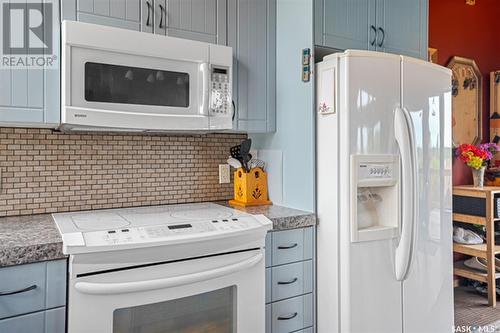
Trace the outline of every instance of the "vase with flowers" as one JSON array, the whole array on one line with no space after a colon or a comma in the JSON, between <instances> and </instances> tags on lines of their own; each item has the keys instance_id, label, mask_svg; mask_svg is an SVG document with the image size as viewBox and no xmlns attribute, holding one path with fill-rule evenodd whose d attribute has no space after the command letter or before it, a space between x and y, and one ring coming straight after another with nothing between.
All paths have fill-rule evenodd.
<instances>
[{"instance_id":1,"label":"vase with flowers","mask_svg":"<svg viewBox=\"0 0 500 333\"><path fill-rule=\"evenodd\" d=\"M459 146L456 152L459 159L472 169L474 187L484 187L484 176L485 170L488 165L488 163L497 152L500 151L500 146L494 143L487 143L478 145L464 144Z\"/></svg>"}]
</instances>

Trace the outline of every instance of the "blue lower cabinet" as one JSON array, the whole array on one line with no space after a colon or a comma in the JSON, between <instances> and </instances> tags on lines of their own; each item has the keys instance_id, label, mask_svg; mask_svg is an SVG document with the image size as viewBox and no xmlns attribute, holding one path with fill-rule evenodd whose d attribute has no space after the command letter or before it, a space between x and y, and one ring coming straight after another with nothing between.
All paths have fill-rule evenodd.
<instances>
[{"instance_id":1,"label":"blue lower cabinet","mask_svg":"<svg viewBox=\"0 0 500 333\"><path fill-rule=\"evenodd\" d=\"M29 333L61 333L65 332L66 279L67 273L67 260L57 260L0 268L0 332Z\"/></svg>"},{"instance_id":2,"label":"blue lower cabinet","mask_svg":"<svg viewBox=\"0 0 500 333\"><path fill-rule=\"evenodd\" d=\"M274 303L272 303L272 333L287 333L296 331L305 328L313 326L313 295L311 294L304 295Z\"/></svg>"},{"instance_id":3,"label":"blue lower cabinet","mask_svg":"<svg viewBox=\"0 0 500 333\"><path fill-rule=\"evenodd\" d=\"M272 331L272 309L271 304L267 304L266 307L266 321L265 319L266 327L266 333L271 333Z\"/></svg>"},{"instance_id":4,"label":"blue lower cabinet","mask_svg":"<svg viewBox=\"0 0 500 333\"><path fill-rule=\"evenodd\" d=\"M65 333L65 307L59 307L61 308L52 309L10 318L0 320L0 332L31 333Z\"/></svg>"},{"instance_id":5,"label":"blue lower cabinet","mask_svg":"<svg viewBox=\"0 0 500 333\"><path fill-rule=\"evenodd\" d=\"M306 228L302 228L290 230L275 232L272 233L272 266L280 265L305 260L312 259L313 255L313 229L311 226Z\"/></svg>"},{"instance_id":6,"label":"blue lower cabinet","mask_svg":"<svg viewBox=\"0 0 500 333\"><path fill-rule=\"evenodd\" d=\"M64 307L54 309L46 310L45 313L45 333L65 333L65 328L66 308Z\"/></svg>"},{"instance_id":7,"label":"blue lower cabinet","mask_svg":"<svg viewBox=\"0 0 500 333\"><path fill-rule=\"evenodd\" d=\"M34 264L13 266L0 269L0 299L0 318L12 317L17 315L39 311L45 309L46 285L46 263L38 263Z\"/></svg>"},{"instance_id":8,"label":"blue lower cabinet","mask_svg":"<svg viewBox=\"0 0 500 333\"><path fill-rule=\"evenodd\" d=\"M315 312L314 301L315 280L314 275L315 260L314 251L315 245L314 226L289 230L270 232L266 239L266 255L271 257L266 263L266 333L313 333Z\"/></svg>"},{"instance_id":9,"label":"blue lower cabinet","mask_svg":"<svg viewBox=\"0 0 500 333\"><path fill-rule=\"evenodd\" d=\"M311 293L313 290L313 267L312 260L305 261L276 267L272 267L271 278L271 299L273 302L307 293Z\"/></svg>"}]
</instances>

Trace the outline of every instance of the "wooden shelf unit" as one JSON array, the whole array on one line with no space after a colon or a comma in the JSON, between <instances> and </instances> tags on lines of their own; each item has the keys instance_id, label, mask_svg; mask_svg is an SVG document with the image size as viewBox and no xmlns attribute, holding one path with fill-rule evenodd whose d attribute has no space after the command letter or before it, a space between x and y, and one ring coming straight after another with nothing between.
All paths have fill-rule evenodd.
<instances>
[{"instance_id":1,"label":"wooden shelf unit","mask_svg":"<svg viewBox=\"0 0 500 333\"><path fill-rule=\"evenodd\" d=\"M453 213L453 221L458 222L481 225L485 226L486 232L486 243L475 245L468 245L453 243L453 251L458 253L485 258L487 261L487 272L477 270L467 267L461 262L454 262L454 274L458 276L467 278L486 283L488 284L488 302L490 306L496 307L496 279L500 278L500 274L496 273L495 260L495 254L500 253L500 245L495 245L495 221L500 221L494 214L495 195L500 196L500 187L493 187L487 186L480 188L469 186L453 186L453 196L485 199L485 209L484 216L480 216L456 213Z\"/></svg>"}]
</instances>

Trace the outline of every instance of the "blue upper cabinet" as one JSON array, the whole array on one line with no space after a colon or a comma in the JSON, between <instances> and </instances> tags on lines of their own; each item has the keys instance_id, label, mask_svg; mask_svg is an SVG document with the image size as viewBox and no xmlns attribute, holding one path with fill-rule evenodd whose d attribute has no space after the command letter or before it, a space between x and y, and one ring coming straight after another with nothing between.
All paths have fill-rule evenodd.
<instances>
[{"instance_id":1,"label":"blue upper cabinet","mask_svg":"<svg viewBox=\"0 0 500 333\"><path fill-rule=\"evenodd\" d=\"M348 49L365 49L406 55L423 59L427 58L428 32L428 0L315 0L315 45L343 50Z\"/></svg>"},{"instance_id":2,"label":"blue upper cabinet","mask_svg":"<svg viewBox=\"0 0 500 333\"><path fill-rule=\"evenodd\" d=\"M251 133L261 133L274 132L276 128L276 26L276 0L228 0L228 45L233 47L233 98L235 105L234 129Z\"/></svg>"},{"instance_id":3,"label":"blue upper cabinet","mask_svg":"<svg viewBox=\"0 0 500 333\"><path fill-rule=\"evenodd\" d=\"M155 13L155 28L160 29L165 26L165 34L170 36L195 40L218 44L225 45L227 41L226 36L226 22L227 0L154 0L157 7ZM164 2L165 9L163 19L156 14L161 11L158 2Z\"/></svg>"},{"instance_id":4,"label":"blue upper cabinet","mask_svg":"<svg viewBox=\"0 0 500 333\"><path fill-rule=\"evenodd\" d=\"M106 25L121 28L141 31L141 19L140 0L62 0L62 19L75 20L89 23Z\"/></svg>"},{"instance_id":5,"label":"blue upper cabinet","mask_svg":"<svg viewBox=\"0 0 500 333\"><path fill-rule=\"evenodd\" d=\"M377 0L377 20L376 18L378 33L377 50L385 52L400 54L418 58L427 59L428 37L428 0Z\"/></svg>"},{"instance_id":6,"label":"blue upper cabinet","mask_svg":"<svg viewBox=\"0 0 500 333\"><path fill-rule=\"evenodd\" d=\"M226 45L226 14L227 10L226 0L63 0L62 15L63 19L73 20L139 31L195 40Z\"/></svg>"},{"instance_id":7,"label":"blue upper cabinet","mask_svg":"<svg viewBox=\"0 0 500 333\"><path fill-rule=\"evenodd\" d=\"M346 49L369 49L373 46L376 32L371 26L375 27L375 0L315 0L315 44L343 50Z\"/></svg>"},{"instance_id":8,"label":"blue upper cabinet","mask_svg":"<svg viewBox=\"0 0 500 333\"><path fill-rule=\"evenodd\" d=\"M17 1L11 1L11 10L3 17L10 17L11 23L9 27L17 31L11 31L10 36L22 36L27 26L22 21L15 17L15 12L20 13L18 9L25 10L24 18L36 11L42 11L43 22L43 35L30 35L29 39L15 41L4 39L3 43L10 44L9 50L6 54L2 48L2 56L10 60L10 64L0 66L0 126L45 127L57 127L60 120L59 91L60 86L59 79L59 62L60 50L58 8L57 2L53 2L51 7L39 1L29 1L28 4ZM34 61L31 65L25 61ZM15 22L22 22L17 26Z\"/></svg>"}]
</instances>

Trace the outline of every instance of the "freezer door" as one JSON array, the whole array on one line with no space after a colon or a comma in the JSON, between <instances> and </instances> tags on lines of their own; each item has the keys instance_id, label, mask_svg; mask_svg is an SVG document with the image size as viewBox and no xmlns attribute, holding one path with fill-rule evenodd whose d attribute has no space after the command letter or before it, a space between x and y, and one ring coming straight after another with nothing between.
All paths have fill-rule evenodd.
<instances>
[{"instance_id":1,"label":"freezer door","mask_svg":"<svg viewBox=\"0 0 500 333\"><path fill-rule=\"evenodd\" d=\"M402 106L410 113L415 135L416 152L418 176L418 215L412 247L412 256L407 276L403 283L403 333L422 332L452 332L453 319L452 254L451 185L451 75L448 69L419 60L402 57Z\"/></svg>"},{"instance_id":2,"label":"freezer door","mask_svg":"<svg viewBox=\"0 0 500 333\"><path fill-rule=\"evenodd\" d=\"M340 254L340 326L340 332L400 332L402 327L401 306L401 282L395 278L394 260L397 235L390 235L376 239L355 242L351 241L351 226L352 210L360 199L350 195L355 191L351 173L350 158L355 155L363 155L367 157L378 155L393 156L398 154L394 133L394 112L400 105L400 56L373 52L365 52L355 51L341 60L340 81L340 106L338 114L340 135L338 160L340 165L339 176L339 204L340 218L339 222ZM371 210L370 214L377 214L377 221L396 219L397 214L385 214L383 210ZM377 201L384 204L389 199L383 192L378 192ZM360 226L369 220L366 213L359 217ZM397 225L397 221L383 221L389 223ZM399 205L395 204L392 209L397 210ZM379 188L367 189L375 191Z\"/></svg>"}]
</instances>

